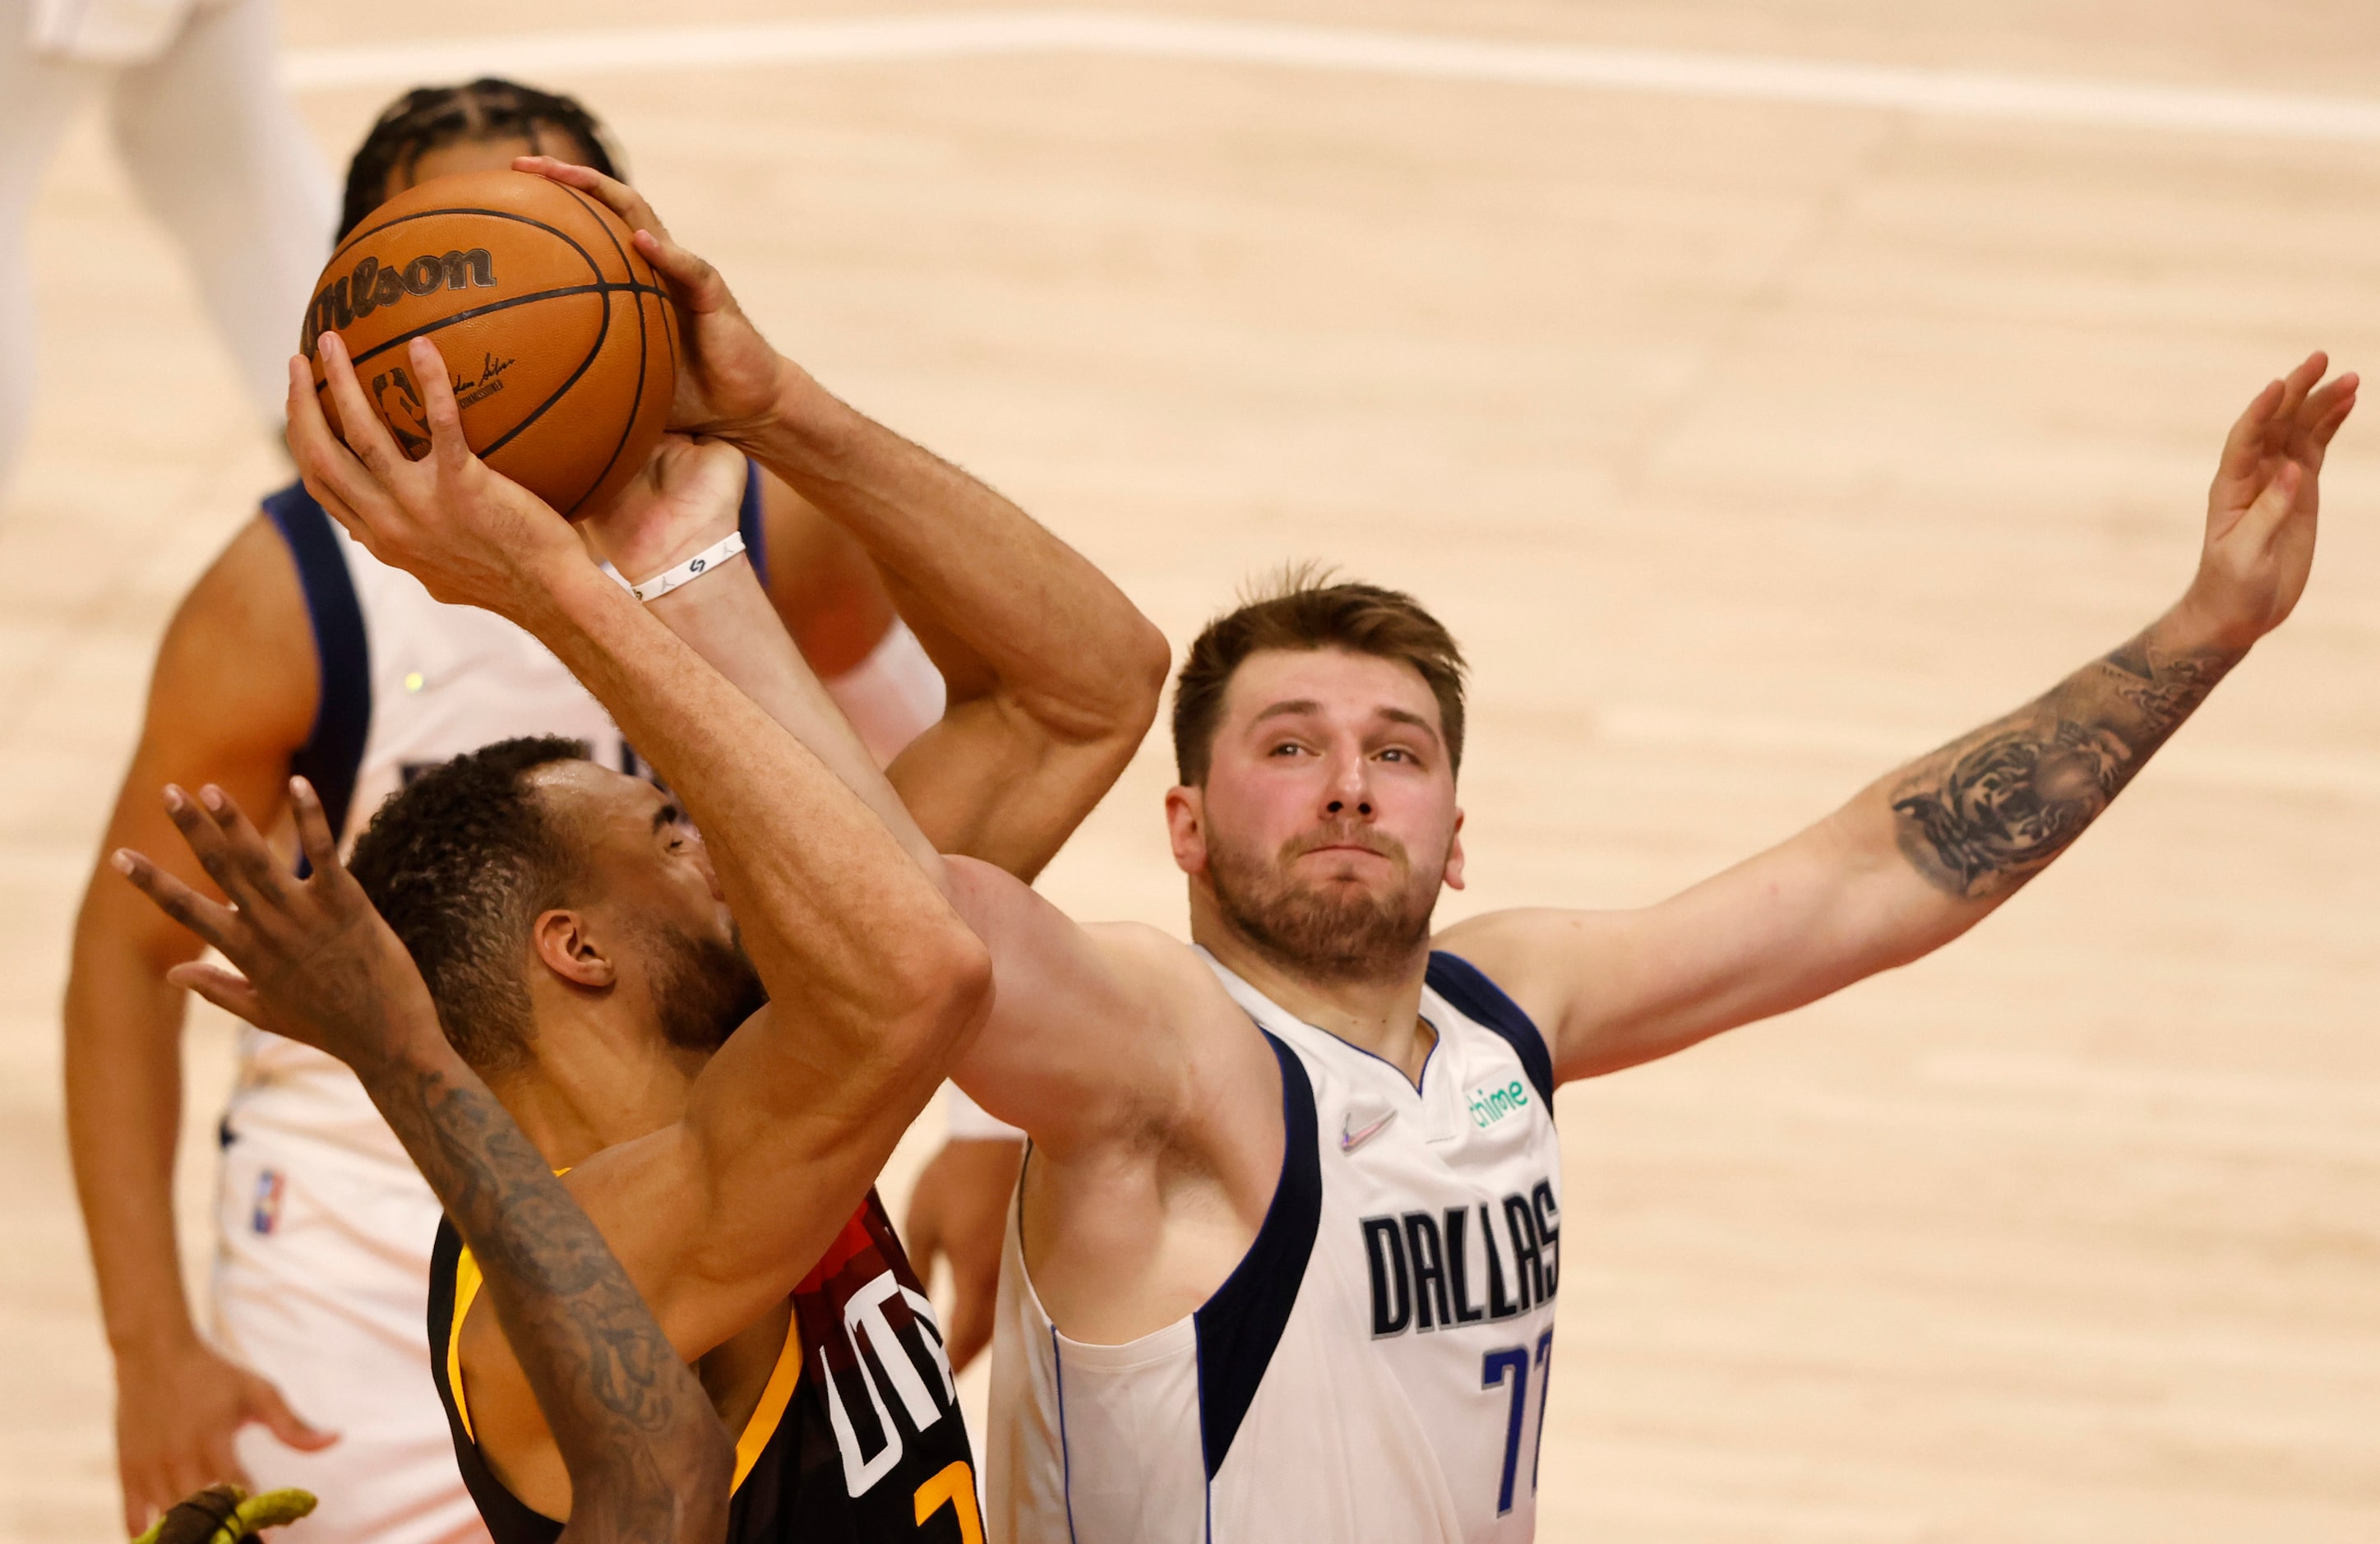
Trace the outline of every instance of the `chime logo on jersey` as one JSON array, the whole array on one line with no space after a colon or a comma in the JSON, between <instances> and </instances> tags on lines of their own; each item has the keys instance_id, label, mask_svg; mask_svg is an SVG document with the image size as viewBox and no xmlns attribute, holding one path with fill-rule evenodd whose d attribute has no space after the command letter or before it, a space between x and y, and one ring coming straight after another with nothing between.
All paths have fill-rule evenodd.
<instances>
[{"instance_id":1,"label":"chime logo on jersey","mask_svg":"<svg viewBox=\"0 0 2380 1544\"><path fill-rule=\"evenodd\" d=\"M1500 1202L1364 1218L1361 1223L1369 1270L1373 1338L1516 1318L1551 1301L1557 1295L1559 1270L1559 1206L1548 1180L1539 1180L1530 1192L1507 1194Z\"/></svg>"},{"instance_id":2,"label":"chime logo on jersey","mask_svg":"<svg viewBox=\"0 0 2380 1544\"><path fill-rule=\"evenodd\" d=\"M1471 1090L1466 1097L1466 1106L1475 1125L1483 1130L1501 1122L1506 1116L1527 1107L1530 1102L1525 1085L1515 1078L1507 1084L1486 1086Z\"/></svg>"}]
</instances>

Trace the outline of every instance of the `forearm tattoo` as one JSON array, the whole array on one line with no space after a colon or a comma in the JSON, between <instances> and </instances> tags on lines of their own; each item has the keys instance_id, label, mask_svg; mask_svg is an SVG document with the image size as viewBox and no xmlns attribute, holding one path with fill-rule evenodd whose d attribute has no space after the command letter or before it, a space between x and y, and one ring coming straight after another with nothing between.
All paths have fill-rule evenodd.
<instances>
[{"instance_id":1,"label":"forearm tattoo","mask_svg":"<svg viewBox=\"0 0 2380 1544\"><path fill-rule=\"evenodd\" d=\"M1969 900L1996 898L2016 888L2054 859L2091 823L2239 660L2236 653L2168 651L2156 645L2154 627L2074 675L2023 710L1938 750L1911 767L1890 793L1901 852L1930 883Z\"/></svg>"},{"instance_id":2,"label":"forearm tattoo","mask_svg":"<svg viewBox=\"0 0 2380 1544\"><path fill-rule=\"evenodd\" d=\"M377 1090L384 1112L480 1263L491 1297L571 1472L575 1494L571 1539L673 1538L674 1477L665 1471L661 1453L716 1418L703 1392L593 1224L494 1097L480 1083L419 1070L394 1074Z\"/></svg>"}]
</instances>

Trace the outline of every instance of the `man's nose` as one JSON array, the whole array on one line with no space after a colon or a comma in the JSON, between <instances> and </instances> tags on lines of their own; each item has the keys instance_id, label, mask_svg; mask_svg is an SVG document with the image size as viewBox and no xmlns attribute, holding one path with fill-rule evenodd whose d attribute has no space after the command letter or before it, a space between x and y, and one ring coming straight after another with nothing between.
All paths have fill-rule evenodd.
<instances>
[{"instance_id":1,"label":"man's nose","mask_svg":"<svg viewBox=\"0 0 2380 1544\"><path fill-rule=\"evenodd\" d=\"M1325 810L1326 815L1336 818L1351 815L1368 820L1374 813L1368 784L1368 764L1362 755L1350 754L1335 759Z\"/></svg>"}]
</instances>

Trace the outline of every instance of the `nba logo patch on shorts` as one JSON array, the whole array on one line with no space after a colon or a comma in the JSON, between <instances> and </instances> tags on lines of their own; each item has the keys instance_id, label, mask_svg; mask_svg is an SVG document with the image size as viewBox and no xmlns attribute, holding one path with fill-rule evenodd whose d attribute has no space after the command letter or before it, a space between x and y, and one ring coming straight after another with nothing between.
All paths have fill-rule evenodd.
<instances>
[{"instance_id":1,"label":"nba logo patch on shorts","mask_svg":"<svg viewBox=\"0 0 2380 1544\"><path fill-rule=\"evenodd\" d=\"M258 1235L268 1236L275 1233L280 1221L285 1186L285 1177L278 1170L267 1168L258 1174L252 1214L252 1230Z\"/></svg>"}]
</instances>

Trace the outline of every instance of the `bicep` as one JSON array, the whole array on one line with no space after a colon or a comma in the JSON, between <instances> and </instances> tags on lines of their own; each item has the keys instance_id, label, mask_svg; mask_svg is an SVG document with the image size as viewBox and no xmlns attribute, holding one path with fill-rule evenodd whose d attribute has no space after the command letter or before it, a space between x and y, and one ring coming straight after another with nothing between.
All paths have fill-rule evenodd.
<instances>
[{"instance_id":1,"label":"bicep","mask_svg":"<svg viewBox=\"0 0 2380 1544\"><path fill-rule=\"evenodd\" d=\"M1089 928L1075 922L1022 883L987 864L952 861L953 903L991 951L997 985L990 1018L953 1068L953 1080L990 1112L1029 1132L1037 1145L1057 1154L1133 1131L1173 1128L1211 1100L1202 1097L1238 1075L1261 1079L1270 1063L1245 1021L1196 954L1156 930L1120 923Z\"/></svg>"}]
</instances>

